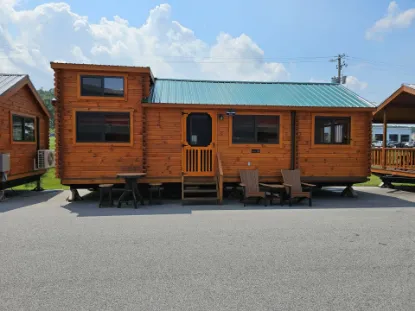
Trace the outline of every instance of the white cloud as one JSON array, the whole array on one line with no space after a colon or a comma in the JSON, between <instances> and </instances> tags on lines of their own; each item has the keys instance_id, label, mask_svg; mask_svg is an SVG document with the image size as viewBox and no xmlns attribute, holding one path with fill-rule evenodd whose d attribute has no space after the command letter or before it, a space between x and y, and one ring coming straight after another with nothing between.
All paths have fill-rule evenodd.
<instances>
[{"instance_id":1,"label":"white cloud","mask_svg":"<svg viewBox=\"0 0 415 311\"><path fill-rule=\"evenodd\" d=\"M395 1L391 1L388 7L386 16L378 20L371 28L366 31L366 39L371 40L382 40L385 33L393 29L400 28L408 28L412 23L415 19L415 8L411 8L404 11L400 11L398 5Z\"/></svg>"},{"instance_id":2,"label":"white cloud","mask_svg":"<svg viewBox=\"0 0 415 311\"><path fill-rule=\"evenodd\" d=\"M234 37L226 33L220 33L215 43L211 45L198 38L192 30L173 20L171 16L172 7L168 4L161 4L150 11L147 19L141 27L131 26L128 21L118 16L109 19L103 16L98 23L91 23L86 16L82 16L72 11L67 3L48 3L40 5L31 10L19 10L16 6L16 0L0 0L0 71L16 71L29 73L37 86L52 87L52 73L48 62L58 60L69 62L146 66L150 66L156 76L163 77L251 80L275 80L286 79L289 75L283 64L264 61L264 52L251 38L244 34Z\"/></svg>"},{"instance_id":3,"label":"white cloud","mask_svg":"<svg viewBox=\"0 0 415 311\"><path fill-rule=\"evenodd\" d=\"M366 82L361 81L357 78L354 76L347 76L345 86L352 90L356 91L360 91L365 89L368 87L368 83Z\"/></svg>"}]
</instances>

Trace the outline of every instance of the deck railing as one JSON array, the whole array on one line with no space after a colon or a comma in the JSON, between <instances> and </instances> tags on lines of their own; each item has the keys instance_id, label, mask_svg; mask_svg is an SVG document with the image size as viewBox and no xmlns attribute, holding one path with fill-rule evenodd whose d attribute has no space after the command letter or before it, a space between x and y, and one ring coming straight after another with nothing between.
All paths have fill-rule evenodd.
<instances>
[{"instance_id":1,"label":"deck railing","mask_svg":"<svg viewBox=\"0 0 415 311\"><path fill-rule=\"evenodd\" d=\"M214 176L214 162L213 151L211 147L185 147L185 153L183 161L184 161L183 166L182 166L185 173L201 176Z\"/></svg>"},{"instance_id":2,"label":"deck railing","mask_svg":"<svg viewBox=\"0 0 415 311\"><path fill-rule=\"evenodd\" d=\"M382 166L382 149L380 148L373 148L371 152L371 160L372 166Z\"/></svg>"},{"instance_id":3,"label":"deck railing","mask_svg":"<svg viewBox=\"0 0 415 311\"><path fill-rule=\"evenodd\" d=\"M372 166L378 166L389 169L407 169L411 170L415 169L415 148L372 148Z\"/></svg>"}]
</instances>

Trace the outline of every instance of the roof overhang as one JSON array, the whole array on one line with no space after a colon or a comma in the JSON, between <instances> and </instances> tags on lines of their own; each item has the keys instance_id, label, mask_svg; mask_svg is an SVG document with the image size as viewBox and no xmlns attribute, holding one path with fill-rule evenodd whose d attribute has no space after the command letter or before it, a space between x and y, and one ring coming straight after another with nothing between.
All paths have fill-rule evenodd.
<instances>
[{"instance_id":1,"label":"roof overhang","mask_svg":"<svg viewBox=\"0 0 415 311\"><path fill-rule=\"evenodd\" d=\"M4 98L9 98L15 94L21 89L26 86L27 86L42 110L46 115L49 119L51 117L49 112L43 101L36 90L34 86L30 80L28 76L26 76L21 80L5 92L2 96Z\"/></svg>"},{"instance_id":2,"label":"roof overhang","mask_svg":"<svg viewBox=\"0 0 415 311\"><path fill-rule=\"evenodd\" d=\"M373 122L378 123L382 123L384 114L386 111L386 118L388 123L405 124L411 123L415 123L415 89L407 85L403 85L399 88L381 104L377 108L373 115Z\"/></svg>"},{"instance_id":3,"label":"roof overhang","mask_svg":"<svg viewBox=\"0 0 415 311\"><path fill-rule=\"evenodd\" d=\"M84 64L66 63L54 62L50 63L52 69L57 70L55 69L71 70L86 71L90 70L100 72L123 72L130 73L128 72L137 73L142 73L149 74L151 78L152 83L154 83L154 77L150 67L142 67L126 66L106 65Z\"/></svg>"},{"instance_id":4,"label":"roof overhang","mask_svg":"<svg viewBox=\"0 0 415 311\"><path fill-rule=\"evenodd\" d=\"M189 109L200 110L207 109L226 110L231 109L236 111L241 110L270 110L293 111L313 111L326 112L330 111L337 112L373 112L376 108L368 107L332 107L310 106L282 106L260 105L256 105L214 104L183 104L161 103L143 103L142 106L148 108L161 108L165 107L174 108Z\"/></svg>"}]
</instances>

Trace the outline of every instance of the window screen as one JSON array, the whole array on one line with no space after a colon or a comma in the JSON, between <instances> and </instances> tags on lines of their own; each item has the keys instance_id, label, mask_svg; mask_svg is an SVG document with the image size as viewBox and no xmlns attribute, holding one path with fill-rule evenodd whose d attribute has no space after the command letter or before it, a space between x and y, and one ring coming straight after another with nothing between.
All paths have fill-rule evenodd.
<instances>
[{"instance_id":1,"label":"window screen","mask_svg":"<svg viewBox=\"0 0 415 311\"><path fill-rule=\"evenodd\" d=\"M117 143L126 142L130 142L130 112L91 112L76 112L76 142L112 142Z\"/></svg>"}]
</instances>

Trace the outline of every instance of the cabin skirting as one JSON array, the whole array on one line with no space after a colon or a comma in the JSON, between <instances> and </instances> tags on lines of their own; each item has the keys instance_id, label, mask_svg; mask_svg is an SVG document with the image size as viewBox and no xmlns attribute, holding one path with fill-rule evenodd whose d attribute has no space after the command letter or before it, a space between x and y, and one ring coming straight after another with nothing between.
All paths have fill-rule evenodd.
<instances>
[{"instance_id":1,"label":"cabin skirting","mask_svg":"<svg viewBox=\"0 0 415 311\"><path fill-rule=\"evenodd\" d=\"M363 176L345 176L341 177L313 176L308 177L304 176L302 181L313 183L322 186L343 186L352 185L356 183L362 183L367 181L369 177ZM84 178L79 178L75 179L64 179L61 181L63 185L81 189L85 189L92 188L100 184L108 183L119 184L124 184L124 180L116 178L100 178L96 179ZM146 184L147 183L181 183L182 179L181 177L148 177L140 179L140 183ZM277 183L282 183L282 176L260 176L260 182ZM240 176L224 176L224 183L240 183Z\"/></svg>"},{"instance_id":2,"label":"cabin skirting","mask_svg":"<svg viewBox=\"0 0 415 311\"><path fill-rule=\"evenodd\" d=\"M5 182L0 182L0 190L3 190L14 187L29 183L38 181L44 173L45 172L43 169L42 171L38 171L29 173L16 175L9 179Z\"/></svg>"}]
</instances>

